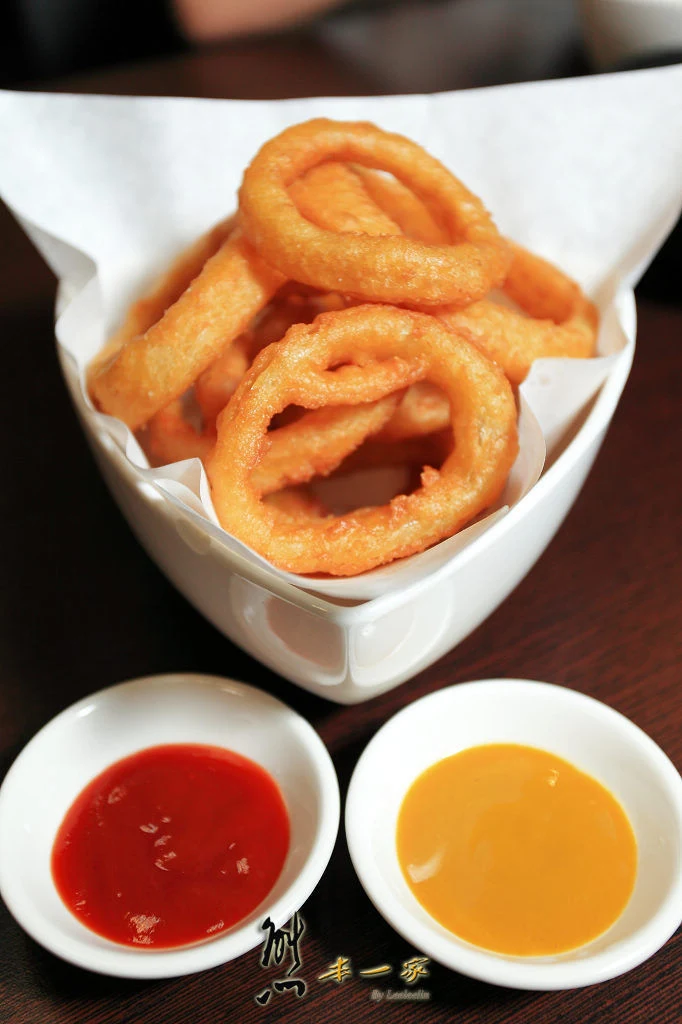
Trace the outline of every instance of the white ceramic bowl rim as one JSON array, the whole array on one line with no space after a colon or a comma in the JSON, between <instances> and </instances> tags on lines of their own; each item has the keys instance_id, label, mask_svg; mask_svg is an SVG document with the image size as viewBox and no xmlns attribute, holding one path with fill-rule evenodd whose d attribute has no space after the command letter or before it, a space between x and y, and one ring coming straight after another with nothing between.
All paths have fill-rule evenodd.
<instances>
[{"instance_id":1,"label":"white ceramic bowl rim","mask_svg":"<svg viewBox=\"0 0 682 1024\"><path fill-rule=\"evenodd\" d=\"M75 718L84 717L111 697L134 696L155 687L184 687L189 692L196 687L221 690L225 694L228 716L230 697L237 697L265 717L275 715L289 742L307 759L312 782L319 793L319 809L312 842L301 871L273 903L268 896L258 909L258 921L269 915L278 928L288 921L313 891L328 864L337 835L340 816L340 801L337 777L329 754L319 735L307 721L276 698L252 686L219 677L189 674L143 677L112 686L85 697L58 714L33 737L13 763L0 789L0 893L12 915L31 937L60 958L98 973L129 978L162 978L183 975L224 964L258 945L265 937L251 917L210 941L192 946L156 951L124 946L105 940L78 923L79 936L67 935L41 910L38 900L34 900L23 879L18 879L12 851L18 824L16 809L24 799L30 800L32 787L40 785L35 770L44 770L43 752L46 742L56 739ZM148 743L137 744L136 750L170 741L156 738L151 732ZM203 742L196 735L172 742ZM81 791L93 775L82 777Z\"/></svg>"},{"instance_id":2,"label":"white ceramic bowl rim","mask_svg":"<svg viewBox=\"0 0 682 1024\"><path fill-rule=\"evenodd\" d=\"M478 694L493 702L503 694L531 700L534 694L551 698L559 717L563 709L578 710L593 722L616 731L621 739L647 763L674 808L675 820L672 824L679 848L682 844L682 780L674 765L649 736L623 715L594 698L562 686L525 680L496 679L457 684L423 697L396 714L373 737L356 765L346 800L345 825L350 854L358 877L376 908L399 933L425 955L461 973L492 984L530 990L550 990L580 987L613 978L639 965L662 946L682 922L682 871L678 871L676 880L667 893L665 901L641 928L611 948L589 953L589 946L581 947L572 958L516 958L492 953L459 940L448 940L435 920L431 926L413 916L400 904L386 879L384 862L373 849L368 824L373 816L372 799L381 799L371 789L371 777L376 775L380 761L389 762L390 743L405 743L404 728L416 713L428 710L434 717L446 715L445 707L450 701Z\"/></svg>"}]
</instances>

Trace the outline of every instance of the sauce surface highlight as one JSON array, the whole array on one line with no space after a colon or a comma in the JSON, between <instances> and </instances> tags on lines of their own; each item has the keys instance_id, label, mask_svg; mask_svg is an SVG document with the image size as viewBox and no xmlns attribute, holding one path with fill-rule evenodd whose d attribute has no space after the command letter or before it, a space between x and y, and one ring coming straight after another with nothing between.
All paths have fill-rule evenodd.
<instances>
[{"instance_id":1,"label":"sauce surface highlight","mask_svg":"<svg viewBox=\"0 0 682 1024\"><path fill-rule=\"evenodd\" d=\"M608 929L624 910L634 887L637 865L636 841L629 820L615 797L600 783L557 756L535 748L512 744L491 744L466 749L431 766L410 787L400 808L396 836L398 859L408 885L420 903L439 923L466 941L495 952L520 956L554 955L584 945Z\"/></svg>"},{"instance_id":2,"label":"sauce surface highlight","mask_svg":"<svg viewBox=\"0 0 682 1024\"><path fill-rule=\"evenodd\" d=\"M227 749L197 744L174 744L149 748L115 763L93 780L75 800L59 828L52 850L52 876L62 900L82 923L108 939L128 945L163 948L180 946L213 937L248 916L272 889L282 869L289 847L289 820L282 795L274 779L259 765Z\"/></svg>"}]
</instances>

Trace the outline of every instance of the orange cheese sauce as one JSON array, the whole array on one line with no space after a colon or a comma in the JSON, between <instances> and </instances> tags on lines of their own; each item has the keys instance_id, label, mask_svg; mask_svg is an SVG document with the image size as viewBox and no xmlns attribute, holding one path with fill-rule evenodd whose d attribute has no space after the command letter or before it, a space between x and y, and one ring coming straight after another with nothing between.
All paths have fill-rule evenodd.
<instances>
[{"instance_id":1,"label":"orange cheese sauce","mask_svg":"<svg viewBox=\"0 0 682 1024\"><path fill-rule=\"evenodd\" d=\"M513 744L493 744L470 748L434 764L418 777L407 793L399 813L396 838L399 863L408 885L423 907L446 928L462 939L491 951L518 956L554 955L581 946L608 930L624 909L634 888L637 866L637 847L632 827L621 805L603 785L559 757L539 749Z\"/></svg>"}]
</instances>

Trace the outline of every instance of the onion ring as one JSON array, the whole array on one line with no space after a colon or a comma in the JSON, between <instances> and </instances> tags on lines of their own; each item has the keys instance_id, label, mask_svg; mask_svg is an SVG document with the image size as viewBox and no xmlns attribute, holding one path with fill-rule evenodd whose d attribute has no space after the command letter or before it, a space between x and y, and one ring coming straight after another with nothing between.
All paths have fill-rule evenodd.
<instances>
[{"instance_id":1,"label":"onion ring","mask_svg":"<svg viewBox=\"0 0 682 1024\"><path fill-rule=\"evenodd\" d=\"M464 310L438 311L437 315L450 327L466 337L500 365L513 385L519 385L526 377L535 359L553 357L588 358L594 354L599 318L597 309L583 293L579 286L554 265L518 245L513 243L513 261L502 291L523 309L525 316L488 300L479 301Z\"/></svg>"},{"instance_id":2,"label":"onion ring","mask_svg":"<svg viewBox=\"0 0 682 1024\"><path fill-rule=\"evenodd\" d=\"M165 406L184 393L245 329L287 279L267 265L247 242L238 226L230 232L233 221L227 220L205 235L178 259L150 294L134 304L122 328L89 367L88 382L93 399L102 411L122 419L132 430L138 429ZM324 211L323 216L341 232L358 223L352 205L360 203L371 204L361 184L348 168L337 168L336 177L344 177L349 187L343 191L329 187L328 178L313 176L298 183L298 192L312 208Z\"/></svg>"},{"instance_id":3,"label":"onion ring","mask_svg":"<svg viewBox=\"0 0 682 1024\"><path fill-rule=\"evenodd\" d=\"M504 294L523 309L524 316L490 300L481 300L462 310L455 308L431 310L475 344L502 367L513 385L518 385L526 378L534 359L554 357L589 358L594 354L599 320L598 311L574 281L554 265L509 240L513 259L502 288ZM398 180L358 166L355 170L369 195L386 215L408 236L430 243L443 242L445 231L426 205ZM395 439L425 432L415 396L407 394L403 406L412 403L412 429L407 410L402 408L402 424L396 427ZM445 404L435 429L441 429L447 422Z\"/></svg>"},{"instance_id":4,"label":"onion ring","mask_svg":"<svg viewBox=\"0 0 682 1024\"><path fill-rule=\"evenodd\" d=\"M446 429L450 421L450 403L442 390L430 381L421 381L408 389L393 417L380 433L378 439L383 442L395 442L425 436Z\"/></svg>"},{"instance_id":5,"label":"onion ring","mask_svg":"<svg viewBox=\"0 0 682 1024\"><path fill-rule=\"evenodd\" d=\"M303 296L291 293L282 303L276 300L264 310L258 321L232 343L197 379L194 384L195 398L206 426L213 426L215 419L227 403L256 354L270 343L281 339L291 325L301 322L310 323L319 312L346 307L342 297L335 295L319 295ZM157 438L164 432L170 420L163 416L164 409L155 415L161 417L160 423L154 426L154 416L150 421L150 431Z\"/></svg>"},{"instance_id":6,"label":"onion ring","mask_svg":"<svg viewBox=\"0 0 682 1024\"><path fill-rule=\"evenodd\" d=\"M326 407L307 412L294 422L269 432L265 440L262 460L254 469L251 482L261 495L268 495L290 486L307 482L315 476L326 476L332 472L369 437L381 430L394 414L403 393L397 392L363 405ZM154 416L149 425L147 448L155 464L161 465L193 458L208 462L216 442L216 430L214 424L199 431L184 418L181 400L175 400ZM392 377L386 386L393 392L397 383L410 384L416 373L406 364L402 366L402 377Z\"/></svg>"},{"instance_id":7,"label":"onion ring","mask_svg":"<svg viewBox=\"0 0 682 1024\"><path fill-rule=\"evenodd\" d=\"M124 421L132 429L140 428L153 415L189 388L197 378L248 325L251 320L284 282L284 278L265 263L250 246L238 227L205 264L199 274L179 298L145 334L132 339L107 363L97 365L89 376L90 390L96 402L103 411Z\"/></svg>"},{"instance_id":8,"label":"onion ring","mask_svg":"<svg viewBox=\"0 0 682 1024\"><path fill-rule=\"evenodd\" d=\"M250 355L252 360L264 348L271 343L281 340L291 326L297 323L311 323L319 313L346 308L347 303L342 295L335 293L319 293L303 294L299 291L289 290L293 285L284 288L281 299L276 298L257 319L251 330Z\"/></svg>"},{"instance_id":9,"label":"onion ring","mask_svg":"<svg viewBox=\"0 0 682 1024\"><path fill-rule=\"evenodd\" d=\"M176 399L161 410L149 421L145 446L151 465L160 466L193 458L206 459L214 448L216 436L215 426L207 427L202 430L197 429L184 416L183 403L181 399Z\"/></svg>"},{"instance_id":10,"label":"onion ring","mask_svg":"<svg viewBox=\"0 0 682 1024\"><path fill-rule=\"evenodd\" d=\"M307 482L316 476L327 476L332 472L369 437L378 432L393 416L402 396L399 392L363 405L325 407L308 412L294 422L267 433L266 446L261 462L252 470L251 485L262 495L270 494L284 487ZM412 375L406 366L405 383L409 383Z\"/></svg>"},{"instance_id":11,"label":"onion ring","mask_svg":"<svg viewBox=\"0 0 682 1024\"><path fill-rule=\"evenodd\" d=\"M386 214L378 203L374 201L365 183L358 173L345 164L333 161L314 166L304 176L293 181L288 191L300 214L315 225L332 232L343 231L347 233L381 235L399 235L402 229L391 216ZM345 214L341 219L338 214L340 208Z\"/></svg>"},{"instance_id":12,"label":"onion ring","mask_svg":"<svg viewBox=\"0 0 682 1024\"><path fill-rule=\"evenodd\" d=\"M198 431L183 419L181 407L173 402L150 419L148 435L149 454L158 465L194 457L204 459L215 443L214 421L231 396L253 357L265 346L281 339L288 329L296 323L310 323L321 312L346 307L346 301L337 293L302 292L303 286L290 282L282 286L270 305L265 308L248 330L200 375L195 383L195 397L204 419L204 431ZM379 234L384 232L399 233L400 229L369 197L357 175L344 164L330 163L314 168L292 188L305 213L317 222L341 230L352 227L365 233ZM176 261L186 278L192 268L196 271L199 252L206 252L211 237L217 235L216 229ZM172 301L170 280L162 281L164 298ZM172 268L168 275L175 283L177 276ZM352 418L349 414L344 421L349 425ZM352 438L360 436L357 430L351 433Z\"/></svg>"},{"instance_id":13,"label":"onion ring","mask_svg":"<svg viewBox=\"0 0 682 1024\"><path fill-rule=\"evenodd\" d=\"M415 143L366 123L346 123L319 119L289 128L263 146L245 173L239 196L241 223L245 234L266 260L288 277L330 291L339 290L361 298L379 301L417 303L421 306L465 305L480 298L503 281L509 265L508 248L481 202L439 162ZM403 236L366 237L362 234L340 233L320 228L301 215L287 190L296 180L318 164L334 159L390 171L430 207L436 208L448 233L450 245L429 246Z\"/></svg>"},{"instance_id":14,"label":"onion ring","mask_svg":"<svg viewBox=\"0 0 682 1024\"><path fill-rule=\"evenodd\" d=\"M194 385L194 395L205 425L211 425L227 403L250 365L253 340L250 332L245 332L230 345L227 350L198 377Z\"/></svg>"},{"instance_id":15,"label":"onion ring","mask_svg":"<svg viewBox=\"0 0 682 1024\"><path fill-rule=\"evenodd\" d=\"M109 339L90 365L89 372L92 376L102 364L109 361L123 346L137 336L142 335L161 318L166 310L177 301L201 270L206 261L212 257L233 231L236 225L236 216L232 215L217 224L180 253L169 267L160 275L147 292L129 307L123 324Z\"/></svg>"},{"instance_id":16,"label":"onion ring","mask_svg":"<svg viewBox=\"0 0 682 1024\"><path fill-rule=\"evenodd\" d=\"M408 188L394 177L389 177L376 171L358 166L353 168L372 200L389 219L407 237L431 244L448 244L448 234L424 203Z\"/></svg>"},{"instance_id":17,"label":"onion ring","mask_svg":"<svg viewBox=\"0 0 682 1024\"><path fill-rule=\"evenodd\" d=\"M453 533L499 497L517 452L516 409L510 385L500 370L475 348L442 325L436 318L420 313L383 306L366 305L320 315L312 325L292 327L280 344L270 346L259 355L219 418L217 443L207 466L216 512L223 527L277 566L296 572L353 575L421 550ZM453 408L452 425L455 447L439 471L429 467L423 474L422 487L410 496L400 495L387 506L361 509L346 515L299 521L263 503L251 479L263 449L267 427L273 416L292 402L312 409L356 400L363 391L366 400L375 400L377 391L399 368L403 376L406 362L422 379L428 376L448 394Z\"/></svg>"}]
</instances>

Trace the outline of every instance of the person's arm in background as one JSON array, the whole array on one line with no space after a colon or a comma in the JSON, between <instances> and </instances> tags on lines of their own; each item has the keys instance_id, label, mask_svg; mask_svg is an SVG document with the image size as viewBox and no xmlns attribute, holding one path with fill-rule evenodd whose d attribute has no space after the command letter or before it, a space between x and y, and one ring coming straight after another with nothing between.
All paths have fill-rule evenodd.
<instances>
[{"instance_id":1,"label":"person's arm in background","mask_svg":"<svg viewBox=\"0 0 682 1024\"><path fill-rule=\"evenodd\" d=\"M342 0L173 0L177 18L183 32L190 41L199 43L247 33L280 28L289 26L340 4Z\"/></svg>"}]
</instances>

